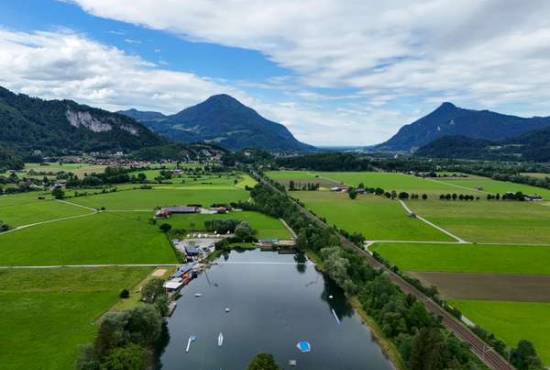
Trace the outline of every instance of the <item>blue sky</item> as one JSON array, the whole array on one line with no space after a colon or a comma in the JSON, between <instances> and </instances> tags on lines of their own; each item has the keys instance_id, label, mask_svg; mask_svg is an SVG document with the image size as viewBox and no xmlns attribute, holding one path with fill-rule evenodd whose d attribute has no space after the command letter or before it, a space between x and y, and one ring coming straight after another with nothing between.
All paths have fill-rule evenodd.
<instances>
[{"instance_id":1,"label":"blue sky","mask_svg":"<svg viewBox=\"0 0 550 370\"><path fill-rule=\"evenodd\" d=\"M550 44L549 1L535 0L521 4L512 0L462 1L459 5L449 0L389 0L385 2L358 0L275 0L209 0L199 1L137 0L130 2L119 0L0 0L0 85L17 91L45 98L70 99L111 110L134 108L174 113L218 93L229 93L270 119L283 123L301 140L316 145L370 145L386 140L402 126L428 113L447 100L468 108L494 110L519 115L549 115L550 81L548 75Z\"/></svg>"}]
</instances>

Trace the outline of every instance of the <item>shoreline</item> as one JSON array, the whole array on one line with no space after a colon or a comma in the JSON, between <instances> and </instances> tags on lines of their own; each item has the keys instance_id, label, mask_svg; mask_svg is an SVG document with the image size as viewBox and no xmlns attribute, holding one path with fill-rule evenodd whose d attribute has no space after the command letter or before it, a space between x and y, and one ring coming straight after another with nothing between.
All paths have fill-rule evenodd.
<instances>
[{"instance_id":1,"label":"shoreline","mask_svg":"<svg viewBox=\"0 0 550 370\"><path fill-rule=\"evenodd\" d=\"M356 296L346 296L347 301L351 304L355 311L361 318L363 324L368 327L374 339L381 349L384 355L392 364L396 370L406 370L407 368L394 344L384 335L376 322L368 314L364 309ZM323 264L319 256L314 251L309 248L306 248L305 253L310 261L314 263L315 267L324 274L323 268Z\"/></svg>"}]
</instances>

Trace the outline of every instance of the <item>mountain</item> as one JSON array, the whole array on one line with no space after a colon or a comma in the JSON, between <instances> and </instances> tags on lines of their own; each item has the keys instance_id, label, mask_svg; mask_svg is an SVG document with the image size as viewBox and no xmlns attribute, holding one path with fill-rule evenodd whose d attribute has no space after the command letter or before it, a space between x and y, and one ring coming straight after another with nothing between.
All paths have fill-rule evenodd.
<instances>
[{"instance_id":1,"label":"mountain","mask_svg":"<svg viewBox=\"0 0 550 370\"><path fill-rule=\"evenodd\" d=\"M284 125L266 119L250 108L244 105L234 98L228 95L223 94L213 96L201 103L183 110L176 114L167 116L154 112L141 112L134 110L118 112L135 118L157 133L182 143L199 142L214 143L226 148L235 150L247 148L256 148L265 150L291 152L316 150L312 146L299 142Z\"/></svg>"},{"instance_id":2,"label":"mountain","mask_svg":"<svg viewBox=\"0 0 550 370\"><path fill-rule=\"evenodd\" d=\"M74 152L107 151L134 151L144 147L166 145L169 141L153 133L143 125L133 119L126 116L79 104L70 100L44 100L21 94L16 94L0 86L0 145L17 154L29 153L35 150L39 150L46 154L60 154Z\"/></svg>"},{"instance_id":3,"label":"mountain","mask_svg":"<svg viewBox=\"0 0 550 370\"><path fill-rule=\"evenodd\" d=\"M550 161L550 126L542 129L531 131L520 135L516 137L497 141L492 141L455 136L448 136L435 140L420 148L415 153L415 155L436 158L457 158L482 159L523 160L541 162L546 162Z\"/></svg>"},{"instance_id":4,"label":"mountain","mask_svg":"<svg viewBox=\"0 0 550 370\"><path fill-rule=\"evenodd\" d=\"M460 108L447 101L431 113L408 125L404 126L390 140L376 146L375 150L407 151L414 150L432 141L445 136L460 136L477 139L500 140L517 136L526 132L550 126L550 117L540 117L524 118L496 113L486 110L479 111Z\"/></svg>"}]
</instances>

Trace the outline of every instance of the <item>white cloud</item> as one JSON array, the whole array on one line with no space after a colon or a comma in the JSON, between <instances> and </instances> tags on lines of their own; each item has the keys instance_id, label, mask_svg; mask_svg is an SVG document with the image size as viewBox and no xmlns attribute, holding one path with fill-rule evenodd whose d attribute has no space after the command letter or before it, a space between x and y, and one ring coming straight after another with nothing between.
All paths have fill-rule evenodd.
<instances>
[{"instance_id":1,"label":"white cloud","mask_svg":"<svg viewBox=\"0 0 550 370\"><path fill-rule=\"evenodd\" d=\"M546 0L519 1L515 0L424 0L420 1L401 0L371 1L361 0L262 0L211 0L199 1L135 0L130 7L124 0L71 0L92 14L172 32L188 39L259 50L276 63L297 72L302 83L310 87L357 88L366 96L383 95L393 97L408 95L420 97L438 95L463 95L470 101L495 106L511 103L535 104L550 98L550 24L547 16L550 12L550 2Z\"/></svg>"},{"instance_id":2,"label":"white cloud","mask_svg":"<svg viewBox=\"0 0 550 370\"><path fill-rule=\"evenodd\" d=\"M79 102L112 110L123 109L133 107L171 112L176 112L187 106L197 103L214 94L225 92L239 96L241 92L228 86L222 85L214 81L189 73L171 71L154 65L137 56L127 54L122 50L101 44L78 34L67 32L43 32L29 33L13 32L0 29L0 85L34 96L51 99L73 99Z\"/></svg>"},{"instance_id":3,"label":"white cloud","mask_svg":"<svg viewBox=\"0 0 550 370\"><path fill-rule=\"evenodd\" d=\"M30 33L14 32L0 29L0 85L18 92L47 99L72 99L78 102L114 111L133 107L145 110L155 110L167 113L174 113L188 106L199 103L213 94L224 93L231 94L269 119L284 123L302 141L316 144L347 143L358 144L373 143L391 134L393 129L378 132L372 129L375 117L361 112L334 111L320 106L307 103L285 102L270 104L253 97L239 89L188 73L178 72L163 69L134 55L129 55L119 49L107 46L89 39L82 35L69 32L42 32ZM392 113L384 117L385 122Z\"/></svg>"}]
</instances>

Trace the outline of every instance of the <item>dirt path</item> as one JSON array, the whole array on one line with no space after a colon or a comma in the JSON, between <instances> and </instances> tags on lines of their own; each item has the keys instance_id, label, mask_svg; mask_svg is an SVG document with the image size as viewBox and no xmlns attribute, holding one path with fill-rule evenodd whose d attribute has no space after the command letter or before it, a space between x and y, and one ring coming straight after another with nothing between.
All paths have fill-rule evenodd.
<instances>
[{"instance_id":1,"label":"dirt path","mask_svg":"<svg viewBox=\"0 0 550 370\"><path fill-rule=\"evenodd\" d=\"M468 242L461 238L457 236L437 225L431 222L419 215L415 213L408 207L404 201L400 200L399 201L402 206L409 214L413 214L414 213L418 219L419 219L430 226L434 228L451 237L460 243L468 243Z\"/></svg>"}]
</instances>

